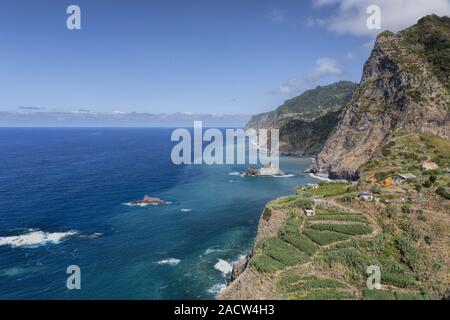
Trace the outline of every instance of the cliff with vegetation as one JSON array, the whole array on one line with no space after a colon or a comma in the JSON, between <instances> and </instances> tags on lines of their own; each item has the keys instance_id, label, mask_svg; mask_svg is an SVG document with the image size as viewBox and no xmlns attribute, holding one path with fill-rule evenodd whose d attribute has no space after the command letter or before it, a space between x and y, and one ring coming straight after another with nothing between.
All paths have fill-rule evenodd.
<instances>
[{"instance_id":1,"label":"cliff with vegetation","mask_svg":"<svg viewBox=\"0 0 450 320\"><path fill-rule=\"evenodd\" d=\"M326 86L320 86L314 89L306 91L301 95L292 99L288 100L274 111L253 116L246 127L256 129L271 129L275 128L280 130L280 153L287 155L317 155L321 150L326 140L338 121L339 112L350 100L357 86L356 84L346 81L342 81L337 83Z\"/></svg>"},{"instance_id":2,"label":"cliff with vegetation","mask_svg":"<svg viewBox=\"0 0 450 320\"><path fill-rule=\"evenodd\" d=\"M258 234L251 254L234 274L232 283L219 295L219 299L381 299L385 300L420 299L448 299L450 295L450 175L449 104L449 86L450 18L430 16L422 19L414 26L396 35L387 31L381 34L370 57L365 66L361 84L352 99L340 115L338 124L328 139L318 159L317 168L331 172L334 176L359 179L357 183L322 183L316 188L297 188L295 194L277 199L267 204L259 223ZM381 285L370 290L367 285L368 266L378 266L381 272ZM305 209L314 210L315 215L307 216Z\"/></svg>"},{"instance_id":3,"label":"cliff with vegetation","mask_svg":"<svg viewBox=\"0 0 450 320\"><path fill-rule=\"evenodd\" d=\"M412 133L418 132L450 138L450 106L449 83L450 53L450 18L446 17L428 16L420 20L418 24L397 34L387 31L379 34L370 57L365 64L361 82L353 97L340 116L339 122L326 142L317 159L316 171L329 172L332 178L357 179L360 175L360 167L372 157L377 148L391 136L394 131L401 130Z\"/></svg>"}]
</instances>

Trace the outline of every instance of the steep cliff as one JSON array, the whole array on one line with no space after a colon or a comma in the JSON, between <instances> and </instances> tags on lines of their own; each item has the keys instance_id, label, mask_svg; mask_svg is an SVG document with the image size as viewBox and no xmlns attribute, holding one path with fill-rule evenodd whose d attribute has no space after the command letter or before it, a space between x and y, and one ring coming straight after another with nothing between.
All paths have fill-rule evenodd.
<instances>
[{"instance_id":1,"label":"steep cliff","mask_svg":"<svg viewBox=\"0 0 450 320\"><path fill-rule=\"evenodd\" d=\"M419 20L418 24L397 34L387 31L378 36L370 57L365 64L361 82L353 97L340 116L339 123L330 135L318 157L314 171L328 172L332 178L357 179L360 175L360 167L371 158L378 147L395 131L420 132L450 138L450 106L449 83L450 53L450 17L427 16Z\"/></svg>"},{"instance_id":2,"label":"steep cliff","mask_svg":"<svg viewBox=\"0 0 450 320\"><path fill-rule=\"evenodd\" d=\"M269 129L276 128L280 129L280 153L287 155L316 155L319 153L332 130L337 124L339 111L351 98L357 86L356 84L346 81L342 81L326 86L319 86L316 88L305 92L301 95L292 99L288 100L274 111L253 116L246 127L257 129L264 128Z\"/></svg>"},{"instance_id":3,"label":"steep cliff","mask_svg":"<svg viewBox=\"0 0 450 320\"><path fill-rule=\"evenodd\" d=\"M331 132L338 122L339 111L336 111L327 113L327 114L312 121L307 121L292 117L279 122L280 136L280 152L285 155L293 155L297 156L312 155L317 155L321 150L326 140Z\"/></svg>"}]
</instances>

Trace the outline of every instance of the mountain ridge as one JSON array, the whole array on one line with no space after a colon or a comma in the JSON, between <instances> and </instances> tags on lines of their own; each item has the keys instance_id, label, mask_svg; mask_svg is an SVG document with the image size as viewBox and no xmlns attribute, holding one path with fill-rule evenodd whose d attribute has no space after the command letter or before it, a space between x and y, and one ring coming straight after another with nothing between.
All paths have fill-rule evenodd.
<instances>
[{"instance_id":1,"label":"mountain ridge","mask_svg":"<svg viewBox=\"0 0 450 320\"><path fill-rule=\"evenodd\" d=\"M306 91L300 95L286 101L274 111L264 113L253 116L247 124L246 129L252 128L255 129L280 129L280 152L284 155L309 156L311 155L315 156L319 153L330 133L337 123L339 112L351 98L357 86L355 83L348 81L340 81L329 85L321 86Z\"/></svg>"}]
</instances>

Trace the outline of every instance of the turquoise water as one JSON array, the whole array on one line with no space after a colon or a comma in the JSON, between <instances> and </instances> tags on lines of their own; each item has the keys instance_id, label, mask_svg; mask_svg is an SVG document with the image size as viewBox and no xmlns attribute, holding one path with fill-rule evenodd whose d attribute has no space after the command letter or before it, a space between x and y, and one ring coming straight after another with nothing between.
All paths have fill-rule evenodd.
<instances>
[{"instance_id":1,"label":"turquoise water","mask_svg":"<svg viewBox=\"0 0 450 320\"><path fill-rule=\"evenodd\" d=\"M0 129L0 249L0 299L211 299L227 281L229 264L250 251L256 233L258 220L267 201L292 192L295 186L313 181L304 171L311 164L309 159L281 158L281 168L291 175L287 177L242 177L234 173L244 170L246 166L217 165L175 166L170 161L171 142L169 129ZM77 264L81 269L81 290L67 290L66 285L66 267ZM131 207L124 204L141 198L146 194L162 198L170 203L163 206ZM35 236L44 234L53 238L46 242L42 239L31 245L14 245L13 237L31 234ZM58 237L58 233L74 231L65 237Z\"/></svg>"}]
</instances>

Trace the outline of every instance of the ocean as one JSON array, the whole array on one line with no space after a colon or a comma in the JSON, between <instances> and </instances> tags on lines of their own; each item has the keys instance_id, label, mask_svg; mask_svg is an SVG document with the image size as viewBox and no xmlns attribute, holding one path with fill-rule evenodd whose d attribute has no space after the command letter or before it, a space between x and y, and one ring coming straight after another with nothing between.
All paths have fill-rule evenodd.
<instances>
[{"instance_id":1,"label":"ocean","mask_svg":"<svg viewBox=\"0 0 450 320\"><path fill-rule=\"evenodd\" d=\"M170 141L171 129L110 128L0 128L0 299L212 299L227 283L233 261L250 252L256 234L259 217L266 203L279 196L292 193L295 187L315 180L303 172L310 164L310 159L285 157L281 158L281 167L288 175L284 177L243 177L237 174L248 166L241 165L191 165L177 166L171 163L170 154L175 143ZM78 265L81 271L81 290L68 290L66 268L71 265ZM159 197L169 203L161 206L133 207L126 203L142 199L144 195Z\"/></svg>"}]
</instances>

